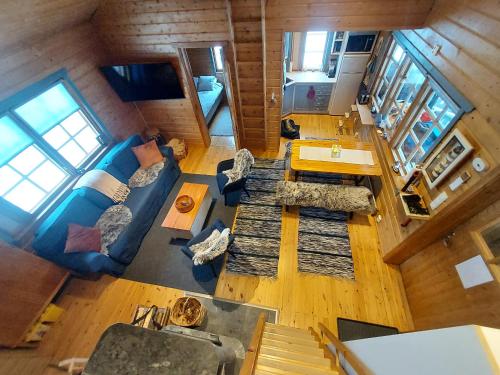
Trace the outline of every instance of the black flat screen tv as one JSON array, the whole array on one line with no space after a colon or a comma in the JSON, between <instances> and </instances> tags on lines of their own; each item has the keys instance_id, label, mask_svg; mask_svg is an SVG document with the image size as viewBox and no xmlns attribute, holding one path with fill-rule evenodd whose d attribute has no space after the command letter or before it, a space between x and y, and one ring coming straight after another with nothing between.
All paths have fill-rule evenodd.
<instances>
[{"instance_id":1,"label":"black flat screen tv","mask_svg":"<svg viewBox=\"0 0 500 375\"><path fill-rule=\"evenodd\" d=\"M184 94L175 70L170 63L155 63L153 64L135 64L125 65L105 66L100 68L102 72L112 87L123 101L128 102L135 101L171 99L185 98Z\"/></svg>"}]
</instances>

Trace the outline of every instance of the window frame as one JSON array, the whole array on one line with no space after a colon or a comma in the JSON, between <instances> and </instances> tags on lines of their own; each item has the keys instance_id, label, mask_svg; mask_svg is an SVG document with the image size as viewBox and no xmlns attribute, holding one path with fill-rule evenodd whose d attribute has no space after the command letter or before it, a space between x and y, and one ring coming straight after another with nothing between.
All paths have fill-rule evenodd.
<instances>
[{"instance_id":1,"label":"window frame","mask_svg":"<svg viewBox=\"0 0 500 375\"><path fill-rule=\"evenodd\" d=\"M64 171L67 175L60 184L37 205L33 212L27 212L11 203L4 198L0 196L0 207L9 214L16 215L24 221L29 217L32 221L48 210L72 185L79 177L93 166L96 162L109 148L112 143L113 139L99 118L82 95L70 78L65 68L53 73L47 77L25 88L19 92L0 102L0 117L9 116L19 128L32 138L33 144L47 159L51 161ZM69 115L65 119L80 110L90 125L98 134L98 139L102 146L92 152L78 168L74 166L67 160L38 133L17 114L14 110L48 90L61 83L79 107L76 111ZM27 147L17 153L1 166L6 165L29 147ZM25 179L23 173L23 177L16 185ZM40 166L36 166L31 173Z\"/></svg>"}]
</instances>

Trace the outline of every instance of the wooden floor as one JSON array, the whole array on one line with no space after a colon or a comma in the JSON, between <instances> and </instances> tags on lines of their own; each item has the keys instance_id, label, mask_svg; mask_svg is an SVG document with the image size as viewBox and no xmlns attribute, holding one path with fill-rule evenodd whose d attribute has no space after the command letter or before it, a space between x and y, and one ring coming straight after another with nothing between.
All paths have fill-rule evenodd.
<instances>
[{"instance_id":1,"label":"wooden floor","mask_svg":"<svg viewBox=\"0 0 500 375\"><path fill-rule=\"evenodd\" d=\"M353 255L356 281L351 281L339 278L297 273L297 254L298 218L296 210L283 213L282 238L277 280L257 277L236 276L222 272L215 295L224 298L277 308L279 312L279 323L300 328L317 327L318 322L324 322L333 332L337 332L336 317L343 317L398 327L402 331L413 330L413 325L407 304L399 268L383 263L378 248L378 235L372 217L355 215L349 224L349 232ZM56 374L60 372L45 365L69 357L85 357L90 354L103 331L110 325L117 322L130 322L136 305L141 304L171 305L183 291L104 276L97 281L72 278L56 302L67 311L52 328L36 350L0 352L0 374ZM213 146L209 148L191 147L187 158L180 163L183 172L215 175L217 162L234 156L235 149L222 146ZM295 122L301 125L301 136L332 138L339 136L337 129L338 118L325 115L293 115ZM256 157L283 158L286 139L282 139L279 153L255 152Z\"/></svg>"}]
</instances>

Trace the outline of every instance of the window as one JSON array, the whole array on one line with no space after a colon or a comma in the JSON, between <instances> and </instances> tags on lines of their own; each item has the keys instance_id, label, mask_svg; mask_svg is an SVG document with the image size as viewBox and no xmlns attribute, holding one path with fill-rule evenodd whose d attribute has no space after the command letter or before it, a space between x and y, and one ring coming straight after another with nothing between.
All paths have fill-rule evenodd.
<instances>
[{"instance_id":1,"label":"window","mask_svg":"<svg viewBox=\"0 0 500 375\"><path fill-rule=\"evenodd\" d=\"M305 70L321 70L323 67L323 60L327 38L327 31L316 31L314 32L306 32L302 69Z\"/></svg>"},{"instance_id":2,"label":"window","mask_svg":"<svg viewBox=\"0 0 500 375\"><path fill-rule=\"evenodd\" d=\"M428 84L422 101L416 110L416 116L408 123L411 124L400 133L399 141L395 142L395 155L403 167L406 174L416 165L424 161L425 157L429 155L439 141L455 122L458 117L459 111L457 106L442 92L432 85Z\"/></svg>"},{"instance_id":3,"label":"window","mask_svg":"<svg viewBox=\"0 0 500 375\"><path fill-rule=\"evenodd\" d=\"M383 116L384 125L390 136L394 133L394 131L405 116L408 110L420 91L421 88L425 80L425 77L414 63L410 62L409 67L403 77L401 78L393 95L387 98L387 102L381 112Z\"/></svg>"},{"instance_id":4,"label":"window","mask_svg":"<svg viewBox=\"0 0 500 375\"><path fill-rule=\"evenodd\" d=\"M375 101L378 106L378 108L382 108L382 104L383 104L386 97L390 90L400 68L402 66L406 56L406 54L402 48L395 42L393 40L388 56L390 57L384 62L384 67L375 92Z\"/></svg>"},{"instance_id":5,"label":"window","mask_svg":"<svg viewBox=\"0 0 500 375\"><path fill-rule=\"evenodd\" d=\"M102 128L98 127L89 109L84 106L82 100L70 84L62 78L47 84L36 84L36 94L31 87L0 104L0 134L0 197L26 213L33 214L50 202L50 198L75 177L82 173L95 155L105 147Z\"/></svg>"},{"instance_id":6,"label":"window","mask_svg":"<svg viewBox=\"0 0 500 375\"><path fill-rule=\"evenodd\" d=\"M214 60L215 66L217 72L221 72L224 70L223 67L222 47L221 46L217 46L212 48L212 52Z\"/></svg>"}]
</instances>

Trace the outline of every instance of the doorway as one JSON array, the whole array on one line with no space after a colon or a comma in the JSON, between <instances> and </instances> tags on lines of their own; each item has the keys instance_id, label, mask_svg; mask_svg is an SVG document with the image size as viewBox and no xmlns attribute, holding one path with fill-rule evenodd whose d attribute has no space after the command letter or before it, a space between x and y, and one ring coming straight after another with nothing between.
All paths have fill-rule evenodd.
<instances>
[{"instance_id":1,"label":"doorway","mask_svg":"<svg viewBox=\"0 0 500 375\"><path fill-rule=\"evenodd\" d=\"M229 66L225 57L225 48L221 45L214 45L203 47L190 47L182 48L185 61L187 67L188 79L192 80L191 91L197 116L201 126L205 126L212 146L219 146L231 148L236 148L237 144L235 115L231 92L231 82Z\"/></svg>"}]
</instances>

